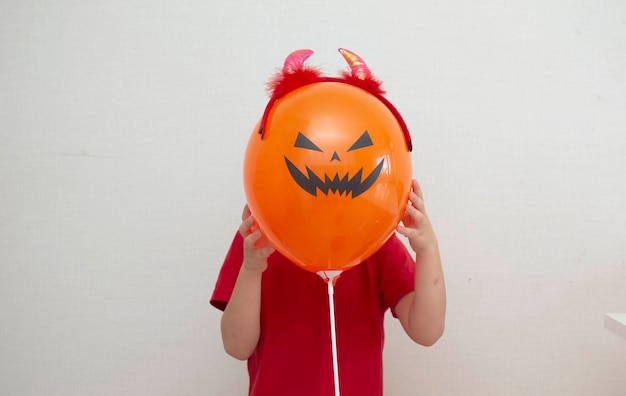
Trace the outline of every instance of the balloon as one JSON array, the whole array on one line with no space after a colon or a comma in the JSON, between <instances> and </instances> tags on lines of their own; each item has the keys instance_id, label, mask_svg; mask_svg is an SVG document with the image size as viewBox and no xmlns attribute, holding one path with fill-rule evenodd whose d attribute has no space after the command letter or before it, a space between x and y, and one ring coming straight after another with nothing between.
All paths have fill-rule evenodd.
<instances>
[{"instance_id":1,"label":"balloon","mask_svg":"<svg viewBox=\"0 0 626 396\"><path fill-rule=\"evenodd\" d=\"M357 86L336 80L330 80L303 85L282 96L273 103L265 121L260 121L250 136L244 159L244 188L249 207L266 236L276 249L297 265L309 271L346 270L358 264L377 251L394 231L402 216L407 203L411 182L411 159L403 129L397 115L377 96ZM256 133L261 127L263 134Z\"/></svg>"}]
</instances>

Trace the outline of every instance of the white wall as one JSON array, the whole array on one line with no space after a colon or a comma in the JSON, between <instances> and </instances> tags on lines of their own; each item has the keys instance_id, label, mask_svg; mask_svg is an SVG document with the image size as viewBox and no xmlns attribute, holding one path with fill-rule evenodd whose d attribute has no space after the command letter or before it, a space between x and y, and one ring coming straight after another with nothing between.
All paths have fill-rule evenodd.
<instances>
[{"instance_id":1,"label":"white wall","mask_svg":"<svg viewBox=\"0 0 626 396\"><path fill-rule=\"evenodd\" d=\"M446 335L430 350L411 345L395 322L389 322L385 358L387 395L623 395L626 388L626 341L603 328L604 312L626 312L626 2L621 0L384 2L380 1L185 1L40 1L0 2L0 395L244 395L247 385L245 365L224 355L219 337L219 313L207 305L219 266L238 222L244 200L241 178L243 155L248 136L265 105L264 83L292 49L307 47L317 51L310 61L332 74L346 67L335 49L345 46L364 57L389 90L388 98L401 110L415 138L414 171L422 183L445 261L449 303Z\"/></svg>"}]
</instances>

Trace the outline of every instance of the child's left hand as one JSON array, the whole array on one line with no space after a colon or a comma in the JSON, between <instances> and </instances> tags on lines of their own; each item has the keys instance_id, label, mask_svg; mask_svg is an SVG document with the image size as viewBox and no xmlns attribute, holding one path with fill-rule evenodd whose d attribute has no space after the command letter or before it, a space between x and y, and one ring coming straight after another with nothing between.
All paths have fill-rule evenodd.
<instances>
[{"instance_id":1,"label":"child's left hand","mask_svg":"<svg viewBox=\"0 0 626 396\"><path fill-rule=\"evenodd\" d=\"M398 232L408 238L411 247L414 251L418 255L424 252L437 248L437 242L435 234L425 209L422 192L418 182L414 179L412 182L412 190L409 195L409 202L406 207L402 220L402 224L398 225L397 230Z\"/></svg>"}]
</instances>

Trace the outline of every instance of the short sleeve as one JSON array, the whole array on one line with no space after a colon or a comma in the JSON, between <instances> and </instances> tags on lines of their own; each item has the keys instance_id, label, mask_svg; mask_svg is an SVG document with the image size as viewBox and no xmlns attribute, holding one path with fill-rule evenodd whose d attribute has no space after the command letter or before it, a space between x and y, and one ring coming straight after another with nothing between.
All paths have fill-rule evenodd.
<instances>
[{"instance_id":1,"label":"short sleeve","mask_svg":"<svg viewBox=\"0 0 626 396\"><path fill-rule=\"evenodd\" d=\"M211 305L223 311L229 301L236 281L243 261L243 237L237 232L228 251L219 273L212 296L210 300Z\"/></svg>"},{"instance_id":2,"label":"short sleeve","mask_svg":"<svg viewBox=\"0 0 626 396\"><path fill-rule=\"evenodd\" d=\"M396 317L395 308L400 299L414 290L415 284L415 261L409 253L406 247L394 233L379 250L376 254L376 258L379 274L379 286L383 300L390 308L393 316Z\"/></svg>"}]
</instances>

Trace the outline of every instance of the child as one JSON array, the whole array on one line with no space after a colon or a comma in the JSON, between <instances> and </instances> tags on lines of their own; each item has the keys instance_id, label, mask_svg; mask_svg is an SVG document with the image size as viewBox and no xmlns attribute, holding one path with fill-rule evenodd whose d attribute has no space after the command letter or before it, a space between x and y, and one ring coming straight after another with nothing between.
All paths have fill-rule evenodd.
<instances>
[{"instance_id":1,"label":"child","mask_svg":"<svg viewBox=\"0 0 626 396\"><path fill-rule=\"evenodd\" d=\"M221 323L222 340L227 354L241 360L247 360L250 379L249 396L316 396L333 394L333 375L327 286L319 276L294 265L271 247L246 206L243 211L242 222L225 259L211 299L211 304L224 311ZM384 315L387 309L399 320L407 335L418 344L430 346L440 338L444 330L446 299L444 279L436 237L426 212L420 187L417 181L413 180L409 201L397 232L407 238L414 255L414 260L395 232L376 253L360 264L342 273L336 284L334 293L340 387L342 396L381 396L383 391L382 353L384 338Z\"/></svg>"}]
</instances>

